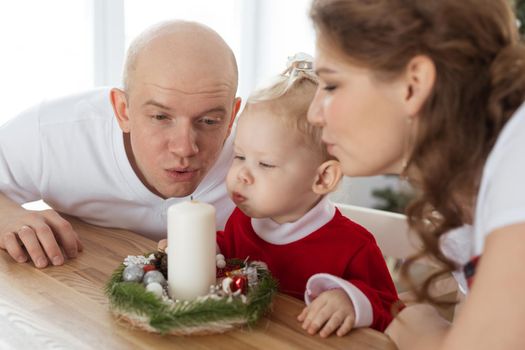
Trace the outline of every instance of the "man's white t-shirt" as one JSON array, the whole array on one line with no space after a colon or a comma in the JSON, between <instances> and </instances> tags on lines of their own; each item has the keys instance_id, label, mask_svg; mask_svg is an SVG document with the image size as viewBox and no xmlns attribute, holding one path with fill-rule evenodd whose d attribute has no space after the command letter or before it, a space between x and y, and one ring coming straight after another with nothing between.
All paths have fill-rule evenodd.
<instances>
[{"instance_id":1,"label":"man's white t-shirt","mask_svg":"<svg viewBox=\"0 0 525 350\"><path fill-rule=\"evenodd\" d=\"M103 88L43 103L26 111L0 128L0 191L18 203L23 203L42 199L57 211L79 217L85 221L96 225L128 229L156 240L166 237L167 222L166 213L169 206L178 202L189 200L191 197L164 199L149 191L139 179L132 168L126 155L123 140L123 134L117 122L110 102L109 89ZM233 157L232 145L233 132L226 141L218 159L192 195L193 199L214 205L217 211L217 228L222 229L234 207L226 192L225 178Z\"/></svg>"},{"instance_id":2,"label":"man's white t-shirt","mask_svg":"<svg viewBox=\"0 0 525 350\"><path fill-rule=\"evenodd\" d=\"M473 225L466 225L452 231L443 242L443 248L447 255L451 257L461 265L465 264L470 260L482 255L486 238L494 230L517 223L525 223L525 103L514 114L504 127L486 161L483 172L479 191L476 203ZM463 292L468 290L464 276L457 272L455 275Z\"/></svg>"}]
</instances>

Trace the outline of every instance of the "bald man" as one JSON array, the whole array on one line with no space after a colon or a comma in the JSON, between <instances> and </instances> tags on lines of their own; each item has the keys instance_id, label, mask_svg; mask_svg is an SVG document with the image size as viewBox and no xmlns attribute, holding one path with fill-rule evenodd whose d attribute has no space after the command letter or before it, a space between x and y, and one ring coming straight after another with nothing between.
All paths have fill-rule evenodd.
<instances>
[{"instance_id":1,"label":"bald man","mask_svg":"<svg viewBox=\"0 0 525 350\"><path fill-rule=\"evenodd\" d=\"M240 105L240 99L235 96L237 88L237 65L232 51L220 36L208 27L192 22L173 21L160 24L142 33L130 46L125 64L123 89L101 89L42 103L28 110L0 128L0 247L18 262L33 261L36 267L43 268L49 264L60 265L68 258L75 257L82 248L78 235L57 212L69 214L96 225L129 229L155 240L166 236L166 209L172 204L192 198L215 205L217 212L217 228L221 229L234 207L227 195L224 179L232 158L231 127ZM20 204L42 199L54 209L38 212L25 210Z\"/></svg>"}]
</instances>

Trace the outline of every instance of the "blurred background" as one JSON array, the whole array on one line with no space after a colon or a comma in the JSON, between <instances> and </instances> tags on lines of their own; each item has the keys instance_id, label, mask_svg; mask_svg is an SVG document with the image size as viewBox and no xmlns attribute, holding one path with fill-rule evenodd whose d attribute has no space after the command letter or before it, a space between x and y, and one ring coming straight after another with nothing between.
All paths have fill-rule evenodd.
<instances>
[{"instance_id":1,"label":"blurred background","mask_svg":"<svg viewBox=\"0 0 525 350\"><path fill-rule=\"evenodd\" d=\"M121 86L122 64L127 46L136 35L147 27L159 21L177 18L201 22L215 29L231 46L237 58L240 72L240 82L238 95L245 99L254 88L266 82L285 68L287 57L299 51L314 54L315 43L313 29L307 14L311 0L220 0L45 0L0 1L0 42L2 46L0 61L0 126L24 109L42 100L99 86ZM397 177L380 177L369 178L346 178L332 198L337 201L363 206L401 211L406 199L406 189ZM525 0L515 0L518 13L525 15Z\"/></svg>"}]
</instances>

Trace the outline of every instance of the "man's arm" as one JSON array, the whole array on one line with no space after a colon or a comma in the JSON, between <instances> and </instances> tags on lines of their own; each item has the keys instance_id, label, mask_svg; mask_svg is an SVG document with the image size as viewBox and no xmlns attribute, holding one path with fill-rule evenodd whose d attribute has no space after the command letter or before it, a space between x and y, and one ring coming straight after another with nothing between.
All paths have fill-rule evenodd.
<instances>
[{"instance_id":1,"label":"man's arm","mask_svg":"<svg viewBox=\"0 0 525 350\"><path fill-rule=\"evenodd\" d=\"M77 256L78 252L83 249L76 233L69 222L64 219L54 210L35 211L27 210L0 192L0 248L6 250L12 258L18 262L26 262L29 256L37 268L46 267L50 261L54 265L62 265L66 257L72 258Z\"/></svg>"}]
</instances>

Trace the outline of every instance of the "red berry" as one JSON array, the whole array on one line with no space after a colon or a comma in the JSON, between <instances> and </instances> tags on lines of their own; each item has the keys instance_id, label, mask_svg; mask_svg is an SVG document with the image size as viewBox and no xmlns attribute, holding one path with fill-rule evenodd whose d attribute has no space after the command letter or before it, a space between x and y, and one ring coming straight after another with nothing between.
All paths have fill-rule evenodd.
<instances>
[{"instance_id":1,"label":"red berry","mask_svg":"<svg viewBox=\"0 0 525 350\"><path fill-rule=\"evenodd\" d=\"M245 294L246 293L247 285L247 278L244 276L233 276L232 279L231 288L232 292L234 292L238 290L240 290L242 294Z\"/></svg>"},{"instance_id":2,"label":"red berry","mask_svg":"<svg viewBox=\"0 0 525 350\"><path fill-rule=\"evenodd\" d=\"M151 271L156 269L154 265L151 265L147 264L149 265L144 265L143 269L145 273L146 272Z\"/></svg>"}]
</instances>

